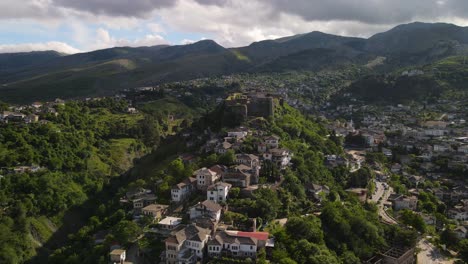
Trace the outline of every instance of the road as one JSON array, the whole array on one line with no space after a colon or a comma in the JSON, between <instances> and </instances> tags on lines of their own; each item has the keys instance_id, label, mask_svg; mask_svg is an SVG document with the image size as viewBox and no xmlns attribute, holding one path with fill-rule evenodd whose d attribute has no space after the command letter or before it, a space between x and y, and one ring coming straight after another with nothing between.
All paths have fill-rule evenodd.
<instances>
[{"instance_id":1,"label":"road","mask_svg":"<svg viewBox=\"0 0 468 264\"><path fill-rule=\"evenodd\" d=\"M393 192L392 186L387 189L389 190L385 190L384 186L384 182L376 181L376 191L369 200L374 202L377 203L379 210L379 217L380 215L382 221L389 224L398 224L395 219L391 217L386 213L384 205L387 201L389 197Z\"/></svg>"},{"instance_id":2,"label":"road","mask_svg":"<svg viewBox=\"0 0 468 264\"><path fill-rule=\"evenodd\" d=\"M451 260L441 254L439 249L437 248L428 241L425 239L419 240L418 247L422 250L418 253L417 258L417 264L453 264L455 260Z\"/></svg>"}]
</instances>

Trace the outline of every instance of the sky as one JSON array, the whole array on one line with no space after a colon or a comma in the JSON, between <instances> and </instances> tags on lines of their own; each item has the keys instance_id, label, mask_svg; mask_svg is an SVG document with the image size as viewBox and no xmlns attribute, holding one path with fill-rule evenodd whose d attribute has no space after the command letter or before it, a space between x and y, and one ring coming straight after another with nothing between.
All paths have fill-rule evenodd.
<instances>
[{"instance_id":1,"label":"sky","mask_svg":"<svg viewBox=\"0 0 468 264\"><path fill-rule=\"evenodd\" d=\"M244 46L256 41L278 38L306 32L317 31L346 36L368 37L376 33L385 31L399 24L417 21L454 23L460 26L468 26L468 0L462 0L0 0L0 53L52 50L70 54L120 46L150 46L163 44L178 45L191 43L204 39L212 39L226 47Z\"/></svg>"}]
</instances>

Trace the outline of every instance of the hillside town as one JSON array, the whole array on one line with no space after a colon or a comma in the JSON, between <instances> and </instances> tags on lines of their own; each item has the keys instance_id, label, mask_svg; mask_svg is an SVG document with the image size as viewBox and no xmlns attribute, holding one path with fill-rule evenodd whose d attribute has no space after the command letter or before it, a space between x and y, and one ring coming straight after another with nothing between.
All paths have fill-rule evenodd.
<instances>
[{"instance_id":1,"label":"hillside town","mask_svg":"<svg viewBox=\"0 0 468 264\"><path fill-rule=\"evenodd\" d=\"M228 162L201 167L195 167L190 177L184 179L170 188L169 197L162 197L152 189L141 186L129 188L119 202L139 225L143 225L144 233L141 238L164 242L164 250L159 251L160 263L205 263L211 260L225 258L255 259L270 255L275 246L275 237L267 231L266 223L258 222L258 218L242 219L231 216L241 211L230 203L230 199L254 197L257 190L262 189L276 190L282 186L285 171L291 166L294 153L283 145L282 138L263 128L259 120L274 117L277 106L286 103L280 94L250 90L228 95L224 101L214 97L214 103L225 104L224 120L235 120L245 125L223 130L217 134L207 130L201 135L187 130L182 132L186 147L195 150L181 155L177 159L187 166L195 166L196 161L215 155ZM345 168L351 174L370 167L372 175L364 185L351 186L345 191L357 198L361 203L377 203L380 222L389 225L405 225L408 211L418 215L434 233L452 232L457 239L467 239L468 221L468 193L465 176L468 166L468 128L465 121L468 117L464 107L467 102L457 102L448 106L442 100L436 103L421 105L372 106L363 104L325 105L317 114L325 123L331 137L339 139L345 149L345 153L331 153L323 156L323 165L330 169ZM58 108L67 102L58 99L52 102L12 107L0 115L0 121L5 124L46 124L48 115L59 116ZM415 253L415 247L405 248L391 246L365 263L410 263L427 252ZM136 242L130 248L117 244L110 247L109 256L111 263L139 263L148 257L148 248L140 248ZM328 186L319 182L312 182L304 185L308 198L317 208L308 213L320 214L320 204L332 193ZM129 115L139 112L132 104L151 94L160 93L161 89L140 88L114 97L118 100L127 100L130 104L126 111ZM3 168L3 173L32 173L46 169L32 164L21 164L15 167ZM109 230L102 230L95 235L96 245L104 243ZM172 90L165 90L173 96L180 97ZM278 223L286 224L287 219L277 219ZM84 101L102 100L100 98L88 98ZM439 250L432 246L428 250ZM428 241L422 236L421 241Z\"/></svg>"}]
</instances>

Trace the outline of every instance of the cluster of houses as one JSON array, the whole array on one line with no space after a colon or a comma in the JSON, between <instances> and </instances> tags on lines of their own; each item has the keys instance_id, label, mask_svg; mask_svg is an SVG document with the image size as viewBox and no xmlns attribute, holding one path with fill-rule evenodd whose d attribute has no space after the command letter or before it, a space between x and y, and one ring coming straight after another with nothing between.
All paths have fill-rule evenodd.
<instances>
[{"instance_id":1,"label":"cluster of houses","mask_svg":"<svg viewBox=\"0 0 468 264\"><path fill-rule=\"evenodd\" d=\"M363 152L382 152L392 163L389 168L391 173L399 175L402 181L410 191L408 195L391 195L389 201L395 212L404 209L417 211L418 195L420 191L432 193L440 202L445 204L447 208L445 212L446 217L458 224L455 231L460 238L466 238L466 230L468 226L468 190L464 176L468 170L468 127L465 120L468 116L464 108L464 102L452 102L449 106L446 101L441 100L432 104L420 105L374 106L356 103L341 105L326 110L323 114L329 118L337 120L331 123L328 128L335 132L337 136L357 136L361 137L359 149ZM325 162L330 167L342 165L353 167L352 163L357 163L356 155L340 157L333 155L328 155ZM431 215L420 213L427 224L437 224L435 218ZM347 122L340 121L342 116L348 116L351 120ZM421 116L422 112L430 112L432 116ZM390 175L387 173L378 179L385 180ZM351 119L360 116L356 123Z\"/></svg>"},{"instance_id":2,"label":"cluster of houses","mask_svg":"<svg viewBox=\"0 0 468 264\"><path fill-rule=\"evenodd\" d=\"M9 110L7 111L0 112L0 123L19 123L30 124L39 122L46 123L46 120L39 120L39 115L43 114L47 114L58 115L56 107L58 105L64 105L65 101L61 99L55 99L55 101L43 103L39 102L35 102L29 105L13 106L9 107Z\"/></svg>"},{"instance_id":3,"label":"cluster of houses","mask_svg":"<svg viewBox=\"0 0 468 264\"><path fill-rule=\"evenodd\" d=\"M66 102L60 99L56 99L55 101L43 103L39 102L35 102L30 105L15 106L11 106L8 111L0 112L0 123L23 123L28 124L40 122L39 115L44 114L49 114L58 115L56 108L57 105L62 105ZM46 122L45 120L41 120L42 122Z\"/></svg>"},{"instance_id":4,"label":"cluster of houses","mask_svg":"<svg viewBox=\"0 0 468 264\"><path fill-rule=\"evenodd\" d=\"M275 245L266 232L246 232L227 230L218 227L223 212L227 210L226 202L231 188L236 187L243 189L254 188L259 181L261 165L268 160L277 165L280 169L288 166L292 155L288 150L280 148L279 137L275 136L264 136L258 145L256 153L241 153L242 143L253 132L246 128L240 127L229 131L225 138L208 141L204 148L222 155L231 150L235 151L235 164L231 166L217 165L201 168L195 171L191 177L173 186L171 190L171 200L173 204L179 204L187 201L193 194L202 192L206 195L206 200L189 207L188 213L191 224L181 229L175 229L166 241L166 251L165 255L166 263L194 263L202 259L226 256L226 257L255 258L259 249Z\"/></svg>"},{"instance_id":5,"label":"cluster of houses","mask_svg":"<svg viewBox=\"0 0 468 264\"><path fill-rule=\"evenodd\" d=\"M274 239L270 238L268 232L257 232L255 224L239 231L221 222L222 216L228 209L227 202L231 188L236 187L242 190L255 190L259 181L261 167L264 162L272 162L280 169L289 166L292 154L288 150L280 148L280 138L276 136L262 136L260 141L256 145L256 153L241 153L242 143L253 132L243 127L240 127L227 132L226 137L222 137L206 144L205 149L222 155L227 152L219 150L219 146L228 143L232 146L239 142L240 147L236 149L230 147L225 150L234 150L234 163L231 167L218 164L213 166L200 168L194 171L192 176L171 187L171 205L157 204L155 195L149 190L142 188L137 188L126 193L120 202L127 204L131 207L135 218L151 217L157 227L150 230L165 236L165 250L161 258L166 263L195 263L209 259L222 257L255 259L260 249L268 249L274 247ZM319 193L329 191L328 187L315 185L310 188L311 196L323 197ZM202 201L191 204L190 199L202 193L206 198ZM191 155L185 155L181 157L184 162L190 162L195 158ZM181 208L188 208L184 211L180 211Z\"/></svg>"}]
</instances>

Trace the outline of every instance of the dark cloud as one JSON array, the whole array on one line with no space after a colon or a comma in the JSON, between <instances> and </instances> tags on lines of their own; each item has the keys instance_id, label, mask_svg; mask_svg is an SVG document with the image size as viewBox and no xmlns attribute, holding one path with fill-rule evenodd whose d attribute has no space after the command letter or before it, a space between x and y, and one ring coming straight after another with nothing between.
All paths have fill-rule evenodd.
<instances>
[{"instance_id":1,"label":"dark cloud","mask_svg":"<svg viewBox=\"0 0 468 264\"><path fill-rule=\"evenodd\" d=\"M222 6L233 3L229 0L193 0L196 2L203 5L213 5Z\"/></svg>"},{"instance_id":2,"label":"dark cloud","mask_svg":"<svg viewBox=\"0 0 468 264\"><path fill-rule=\"evenodd\" d=\"M441 17L450 17L455 16L461 18L468 18L468 0L255 0L264 4L265 8L271 9L272 15L278 15L282 13L288 14L297 15L308 21L355 21L370 24L390 24L401 23L418 19L433 19ZM197 2L205 5L230 6L228 5L240 4L231 0L194 0Z\"/></svg>"},{"instance_id":3,"label":"dark cloud","mask_svg":"<svg viewBox=\"0 0 468 264\"><path fill-rule=\"evenodd\" d=\"M142 17L156 9L172 6L176 4L177 0L53 0L55 4L62 7L74 9L80 11L84 11L99 15L134 17Z\"/></svg>"}]
</instances>

